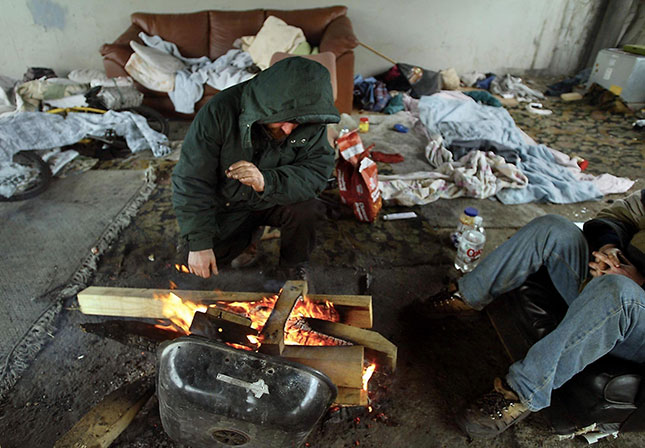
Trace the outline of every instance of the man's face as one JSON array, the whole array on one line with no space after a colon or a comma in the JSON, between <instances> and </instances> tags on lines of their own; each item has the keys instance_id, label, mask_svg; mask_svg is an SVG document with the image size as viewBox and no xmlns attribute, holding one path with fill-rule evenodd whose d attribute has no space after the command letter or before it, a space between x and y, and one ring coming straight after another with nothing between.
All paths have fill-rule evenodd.
<instances>
[{"instance_id":1,"label":"man's face","mask_svg":"<svg viewBox=\"0 0 645 448\"><path fill-rule=\"evenodd\" d=\"M271 137L274 141L280 142L284 141L293 131L294 129L298 127L298 123L288 122L277 122L275 123L268 123L264 125L267 132Z\"/></svg>"}]
</instances>

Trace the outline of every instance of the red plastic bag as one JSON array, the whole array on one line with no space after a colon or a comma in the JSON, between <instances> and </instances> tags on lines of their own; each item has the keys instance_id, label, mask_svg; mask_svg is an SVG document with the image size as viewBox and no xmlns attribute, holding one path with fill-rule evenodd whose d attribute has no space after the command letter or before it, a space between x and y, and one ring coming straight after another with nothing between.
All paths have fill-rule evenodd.
<instances>
[{"instance_id":1,"label":"red plastic bag","mask_svg":"<svg viewBox=\"0 0 645 448\"><path fill-rule=\"evenodd\" d=\"M374 222L382 206L382 200L378 186L378 172L376 163L368 157L369 153L364 148L356 130L342 136L338 140L338 146L341 157L339 158L336 166L340 197L342 202L351 206L357 219L362 222Z\"/></svg>"}]
</instances>

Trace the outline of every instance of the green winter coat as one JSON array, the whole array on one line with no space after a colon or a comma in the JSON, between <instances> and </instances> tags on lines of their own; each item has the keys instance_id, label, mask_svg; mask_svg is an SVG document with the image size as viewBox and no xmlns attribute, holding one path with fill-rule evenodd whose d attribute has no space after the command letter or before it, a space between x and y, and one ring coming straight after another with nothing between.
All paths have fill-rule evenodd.
<instances>
[{"instance_id":1,"label":"green winter coat","mask_svg":"<svg viewBox=\"0 0 645 448\"><path fill-rule=\"evenodd\" d=\"M182 236L187 239L191 252L212 248L214 243L229 238L252 211L303 201L316 197L324 188L333 168L334 153L326 137L326 124L338 122L340 117L334 105L329 73L321 64L302 58L294 57L281 61L250 80L218 93L198 112L184 140L180 159L172 174L173 196L172 200ZM265 187L260 194L236 180L225 177L225 170L240 160L251 161L264 175ZM271 140L261 128L262 123L295 121L300 125L281 143Z\"/></svg>"}]
</instances>

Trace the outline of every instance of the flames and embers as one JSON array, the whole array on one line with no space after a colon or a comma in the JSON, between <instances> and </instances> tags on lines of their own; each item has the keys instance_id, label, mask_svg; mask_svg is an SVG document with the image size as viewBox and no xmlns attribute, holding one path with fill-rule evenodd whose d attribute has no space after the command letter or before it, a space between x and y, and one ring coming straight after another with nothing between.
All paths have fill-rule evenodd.
<instances>
[{"instance_id":1,"label":"flames and embers","mask_svg":"<svg viewBox=\"0 0 645 448\"><path fill-rule=\"evenodd\" d=\"M313 331L305 322L304 318L316 318L336 322L340 320L339 314L331 302L317 303L305 297L298 300L285 326L285 344L292 345L327 346L350 345L348 342ZM163 302L163 313L177 331L189 334L192 321L195 312L204 312L208 309L207 305L197 304L183 299L173 293L161 296L155 298ZM252 320L251 327L260 332L268 319L279 296L275 295L270 297L265 297L260 300L251 302L219 302L215 305L218 309L227 311L247 317ZM251 340L253 344L262 340Z\"/></svg>"}]
</instances>

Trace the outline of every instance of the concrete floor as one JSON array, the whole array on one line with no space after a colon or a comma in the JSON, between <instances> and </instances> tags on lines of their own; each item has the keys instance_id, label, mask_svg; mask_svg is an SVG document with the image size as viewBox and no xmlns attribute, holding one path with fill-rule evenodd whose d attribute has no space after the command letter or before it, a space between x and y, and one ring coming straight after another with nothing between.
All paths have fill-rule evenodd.
<instances>
[{"instance_id":1,"label":"concrete floor","mask_svg":"<svg viewBox=\"0 0 645 448\"><path fill-rule=\"evenodd\" d=\"M421 217L410 221L378 221L371 225L359 224L349 217L321 224L319 246L313 257L313 278L317 294L358 294L361 273L369 270L373 277L374 329L399 346L398 369L393 373L377 373L372 385L372 411L361 408L330 415L313 429L306 446L319 448L364 447L581 447L587 443L578 439L561 441L551 432L545 416L538 412L492 441L468 440L453 423L454 415L471 400L492 388L492 378L504 374L510 362L488 318L484 314L466 321L451 319L430 322L410 313L407 306L434 293L458 275L452 266L454 250L447 241L464 206L476 206L485 220L487 236L485 255L533 218L546 213L558 213L576 221L585 221L615 196L609 196L600 201L566 205L536 204L505 206L493 200L441 200L426 206L413 208ZM49 447L105 395L125 383L155 373L155 355L80 330L80 322L103 322L104 318L81 315L72 299L57 324L59 330L0 407L0 447ZM216 289L234 291L261 291L265 283L267 266L275 263L277 248L275 240L261 244L261 265L240 271L225 270L217 277L205 280L176 272L171 264L182 260L176 249L177 231L169 205L170 189L167 175L173 163L159 163L159 187L134 221L105 256L94 279L94 285L166 288L170 279L182 289ZM594 144L559 149L594 160L591 170L639 179L634 189L643 187L643 136L630 129L633 117L611 117L609 126L602 120L596 140L607 138L606 131L618 143L598 161ZM181 447L169 439L161 428L154 397L113 446L124 447ZM540 117L526 117L521 109L510 111L529 135L561 135L559 130L545 130ZM645 434L632 434L598 442L599 447L645 447ZM175 122L172 127L175 139L183 133L187 124ZM555 102L546 104L564 116L572 112ZM569 134L574 142L579 137L574 124ZM409 208L385 207L384 212L404 211ZM155 263L146 261L149 254L155 253ZM626 159L640 162L625 164Z\"/></svg>"}]
</instances>

